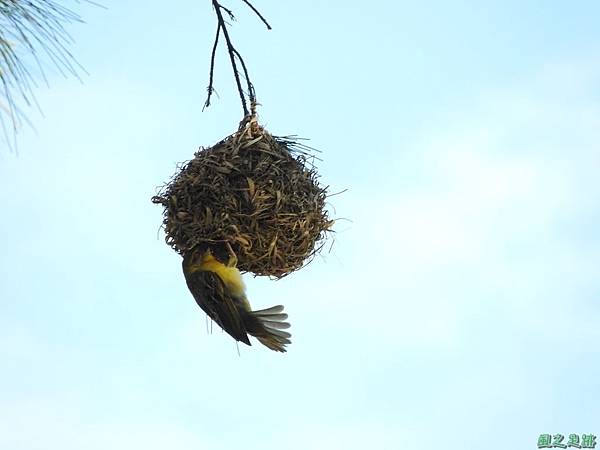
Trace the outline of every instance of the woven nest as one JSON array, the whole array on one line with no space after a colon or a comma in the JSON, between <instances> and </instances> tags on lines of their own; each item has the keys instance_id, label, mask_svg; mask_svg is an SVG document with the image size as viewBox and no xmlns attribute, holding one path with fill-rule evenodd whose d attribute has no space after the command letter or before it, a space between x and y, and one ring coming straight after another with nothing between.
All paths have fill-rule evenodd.
<instances>
[{"instance_id":1,"label":"woven nest","mask_svg":"<svg viewBox=\"0 0 600 450\"><path fill-rule=\"evenodd\" d=\"M170 182L151 200L164 206L163 226L167 244L182 255L199 243L228 242L238 257L238 268L243 271L280 278L302 267L324 246L325 238L333 223L329 218L325 206L327 195L326 188L320 186L317 180L318 176L305 146L290 138L273 137L251 117L241 122L239 130L212 147L196 151L194 159L184 164Z\"/></svg>"}]
</instances>

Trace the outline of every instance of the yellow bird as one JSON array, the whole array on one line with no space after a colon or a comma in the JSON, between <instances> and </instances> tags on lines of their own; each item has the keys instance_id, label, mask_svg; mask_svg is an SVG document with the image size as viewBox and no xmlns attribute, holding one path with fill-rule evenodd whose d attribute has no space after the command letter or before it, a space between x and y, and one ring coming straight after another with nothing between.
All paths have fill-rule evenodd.
<instances>
[{"instance_id":1,"label":"yellow bird","mask_svg":"<svg viewBox=\"0 0 600 450\"><path fill-rule=\"evenodd\" d=\"M252 311L245 293L245 287L241 274L237 268L237 257L228 244L202 244L195 247L184 255L182 266L187 285L200 308L225 331L238 341L251 345L248 334L254 336L264 345L273 351L286 352L285 346L290 343L291 334L283 330L290 327L289 323L285 322L288 316L283 312L284 306L278 305L267 309Z\"/></svg>"}]
</instances>

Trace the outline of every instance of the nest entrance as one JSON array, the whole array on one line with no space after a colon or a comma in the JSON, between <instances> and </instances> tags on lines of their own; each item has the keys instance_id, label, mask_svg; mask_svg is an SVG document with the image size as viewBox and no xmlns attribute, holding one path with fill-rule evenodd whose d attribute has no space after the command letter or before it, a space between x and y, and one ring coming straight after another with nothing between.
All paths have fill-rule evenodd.
<instances>
[{"instance_id":1,"label":"nest entrance","mask_svg":"<svg viewBox=\"0 0 600 450\"><path fill-rule=\"evenodd\" d=\"M180 170L151 201L164 206L163 223L167 244L182 255L198 244L205 243L228 242L238 256L238 268L243 271L280 278L302 267L323 247L325 238L333 223L325 208L327 189L319 185L317 172L300 143L292 139L273 136L259 125L255 117L249 117L241 123L238 131L211 147L196 152L194 158L183 165Z\"/></svg>"}]
</instances>

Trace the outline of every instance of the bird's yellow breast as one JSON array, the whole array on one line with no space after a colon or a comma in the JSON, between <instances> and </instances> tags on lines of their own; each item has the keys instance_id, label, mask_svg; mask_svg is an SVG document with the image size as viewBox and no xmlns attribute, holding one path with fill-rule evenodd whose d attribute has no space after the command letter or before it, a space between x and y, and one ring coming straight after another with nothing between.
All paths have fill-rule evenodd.
<instances>
[{"instance_id":1,"label":"bird's yellow breast","mask_svg":"<svg viewBox=\"0 0 600 450\"><path fill-rule=\"evenodd\" d=\"M198 267L198 270L214 272L223 282L230 293L235 296L244 296L245 290L245 286L241 274L237 268L233 267L228 267L218 261L211 255L204 257L201 263Z\"/></svg>"}]
</instances>

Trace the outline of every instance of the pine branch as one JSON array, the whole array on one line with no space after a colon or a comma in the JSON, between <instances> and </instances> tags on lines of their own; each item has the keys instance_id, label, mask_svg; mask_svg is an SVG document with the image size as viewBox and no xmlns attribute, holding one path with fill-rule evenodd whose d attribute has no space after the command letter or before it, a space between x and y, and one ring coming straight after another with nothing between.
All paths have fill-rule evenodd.
<instances>
[{"instance_id":1,"label":"pine branch","mask_svg":"<svg viewBox=\"0 0 600 450\"><path fill-rule=\"evenodd\" d=\"M72 75L79 78L79 72L85 72L67 48L74 42L64 27L68 24L83 21L76 13L53 0L0 0L0 96L4 97L4 101L0 101L0 120L5 130L4 115L9 117L14 135L22 120L27 120L22 111L17 105L18 96L29 106L36 103L33 90L37 85L37 78L48 84L44 67L50 62L63 76Z\"/></svg>"}]
</instances>

